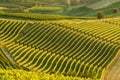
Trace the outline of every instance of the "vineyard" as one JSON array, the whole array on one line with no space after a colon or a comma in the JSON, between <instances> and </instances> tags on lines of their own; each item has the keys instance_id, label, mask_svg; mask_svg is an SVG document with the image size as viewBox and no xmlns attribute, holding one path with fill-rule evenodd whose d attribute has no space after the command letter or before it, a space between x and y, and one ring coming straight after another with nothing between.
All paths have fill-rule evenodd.
<instances>
[{"instance_id":1,"label":"vineyard","mask_svg":"<svg viewBox=\"0 0 120 80\"><path fill-rule=\"evenodd\" d=\"M38 6L34 6L32 7L24 10L24 12L30 13L28 12L33 13L41 13L46 14L55 13L59 11L62 11L62 8L58 7L46 7Z\"/></svg>"},{"instance_id":2,"label":"vineyard","mask_svg":"<svg viewBox=\"0 0 120 80\"><path fill-rule=\"evenodd\" d=\"M44 75L49 75L52 79L52 75L56 76L56 74L60 74L60 76L64 77L66 76L70 78L76 77L77 78L72 80L78 80L78 78L88 78L88 80L94 79L111 80L108 78L106 78L105 74L111 67L116 65L112 65L117 58L118 58L120 49L120 20L119 18L115 19L93 20L91 20L78 22L72 21L40 21L31 21L33 22L27 21L13 20L1 19L0 22L0 69L3 70L11 70L15 69L22 70L31 71L35 74L38 79L38 75L42 75L42 74L43 73L39 74L33 72L41 72L45 73ZM14 72L16 73L16 71L11 72L13 71L8 72L8 74L14 75ZM4 74L6 75L7 71L6 73L0 71L0 76ZM21 71L18 71L19 76ZM15 14L11 14L9 15L13 15ZM4 77L0 77L1 79ZM0 14L5 15L1 13L0 13ZM24 73L28 74L27 72ZM33 78L33 76L30 77ZM67 77L66 80L68 80Z\"/></svg>"},{"instance_id":3,"label":"vineyard","mask_svg":"<svg viewBox=\"0 0 120 80\"><path fill-rule=\"evenodd\" d=\"M6 12L0 11L0 17L5 18L11 18L16 19L29 20L58 20L71 19L76 17L70 16L56 15L52 14L40 14L32 13L34 14L30 13L18 13Z\"/></svg>"}]
</instances>

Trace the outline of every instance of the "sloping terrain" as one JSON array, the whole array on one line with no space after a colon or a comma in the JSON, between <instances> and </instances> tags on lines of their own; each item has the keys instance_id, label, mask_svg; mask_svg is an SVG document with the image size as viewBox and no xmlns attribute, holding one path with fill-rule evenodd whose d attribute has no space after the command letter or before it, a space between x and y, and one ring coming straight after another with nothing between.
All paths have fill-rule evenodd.
<instances>
[{"instance_id":1,"label":"sloping terrain","mask_svg":"<svg viewBox=\"0 0 120 80\"><path fill-rule=\"evenodd\" d=\"M86 21L81 23L71 22L63 22L51 21L31 22L4 20L0 20L0 43L2 44L1 48L4 54L4 55L9 53L9 56L5 56L11 61L15 61L11 63L14 64L18 66L22 66L21 68L23 69L35 71L40 72L45 72L50 74L53 73L60 73L64 75L74 76L81 77L100 78L104 75L103 74L108 68L111 64L118 54L118 52L120 49L120 26L118 21L118 23L114 23L108 20L98 21L97 20L93 21ZM3 60L0 64L1 65L3 66ZM5 69L7 68L3 67L1 68Z\"/></svg>"},{"instance_id":2,"label":"sloping terrain","mask_svg":"<svg viewBox=\"0 0 120 80\"><path fill-rule=\"evenodd\" d=\"M98 9L93 9L89 7L86 6L88 5L84 5L73 7L72 10L70 6L70 8L66 13L66 15L71 15L75 16L73 15L82 16L91 16L89 17L93 16L97 16L98 11L99 12L103 12L105 15L106 16L110 16L111 17L112 16L117 17L115 16L119 16L120 13L118 13L120 12L116 13L112 10L116 8L119 10L120 8L120 0L119 2L113 3L105 7ZM95 5L94 8L98 8L95 6L99 6L100 5ZM100 7L102 5L101 3ZM103 3L104 3L104 2L103 1ZM91 5L92 5L92 4L91 3ZM106 5L106 4L105 3L105 5Z\"/></svg>"},{"instance_id":3,"label":"sloping terrain","mask_svg":"<svg viewBox=\"0 0 120 80\"><path fill-rule=\"evenodd\" d=\"M91 4L99 1L101 0L80 0L80 3L83 4Z\"/></svg>"},{"instance_id":4,"label":"sloping terrain","mask_svg":"<svg viewBox=\"0 0 120 80\"><path fill-rule=\"evenodd\" d=\"M114 3L120 2L120 0L101 0L101 1L91 4L87 6L88 8L97 9L104 8Z\"/></svg>"},{"instance_id":5,"label":"sloping terrain","mask_svg":"<svg viewBox=\"0 0 120 80\"><path fill-rule=\"evenodd\" d=\"M120 63L120 51L118 56L114 61L111 66L107 69L103 78L105 80L119 80L120 78L120 67L119 69Z\"/></svg>"},{"instance_id":6,"label":"sloping terrain","mask_svg":"<svg viewBox=\"0 0 120 80\"><path fill-rule=\"evenodd\" d=\"M18 2L16 1L17 2L10 0L10 1L8 0L8 2L6 1L0 1L0 11L1 9L0 13L0 16L3 16L3 15L4 14L4 16L6 16L10 17L7 15L5 15L5 13L3 13L4 11L5 12L8 13L8 11L11 16L16 15L15 13L26 13L24 14L29 13L29 14L31 13L35 13L35 15L38 14L49 14L47 15L53 14L70 16L96 16L98 12L102 11L103 12L107 15L105 16L119 16L119 14L115 14L113 11L114 8L118 8L119 10L120 6L120 0L80 0L81 3L78 5L79 4L73 5L68 6L70 7L65 7L67 6L63 3L60 3L59 0L58 1L54 0L48 1L47 2L42 0L41 1L35 0L30 1L22 0L23 1L18 0ZM1 12L2 10L3 12L2 12ZM13 15L11 15L12 13Z\"/></svg>"},{"instance_id":7,"label":"sloping terrain","mask_svg":"<svg viewBox=\"0 0 120 80\"><path fill-rule=\"evenodd\" d=\"M5 53L3 49L1 48L4 46L0 45L0 69L4 70L7 69L26 69L22 66L20 66L16 64L16 63L11 61L10 58L7 57L7 55L5 55Z\"/></svg>"}]
</instances>

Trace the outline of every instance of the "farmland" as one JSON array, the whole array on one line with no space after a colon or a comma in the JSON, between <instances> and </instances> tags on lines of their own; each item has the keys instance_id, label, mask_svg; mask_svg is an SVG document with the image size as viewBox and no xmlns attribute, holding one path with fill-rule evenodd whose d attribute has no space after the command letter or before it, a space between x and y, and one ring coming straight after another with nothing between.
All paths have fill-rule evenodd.
<instances>
[{"instance_id":1,"label":"farmland","mask_svg":"<svg viewBox=\"0 0 120 80\"><path fill-rule=\"evenodd\" d=\"M111 2L107 7L101 6L97 7L104 7L100 9L93 9L98 6L93 4L104 3L104 0L80 0L82 1L76 0L47 0L21 0L23 1L18 0L14 1L15 0L0 0L0 80L119 80L120 76L120 67L119 69L120 63L120 19L119 15L120 13L119 4L120 2L116 0L118 2ZM98 11L102 11L100 15L97 15ZM94 5L91 9L89 5ZM100 18L97 17L100 16Z\"/></svg>"},{"instance_id":2,"label":"farmland","mask_svg":"<svg viewBox=\"0 0 120 80\"><path fill-rule=\"evenodd\" d=\"M118 18L117 20L113 19L95 20L85 20L81 21L81 23L74 21L31 21L33 22L27 21L15 20L5 19L1 19L0 22L0 43L1 43L0 47L1 61L0 68L4 70L5 69L20 69L29 71L42 72L50 74L61 74L65 76L82 77L86 78L101 79L107 69L108 69L119 54L120 46L120 35L119 37L120 29L119 22L115 22L119 20L120 19Z\"/></svg>"}]
</instances>

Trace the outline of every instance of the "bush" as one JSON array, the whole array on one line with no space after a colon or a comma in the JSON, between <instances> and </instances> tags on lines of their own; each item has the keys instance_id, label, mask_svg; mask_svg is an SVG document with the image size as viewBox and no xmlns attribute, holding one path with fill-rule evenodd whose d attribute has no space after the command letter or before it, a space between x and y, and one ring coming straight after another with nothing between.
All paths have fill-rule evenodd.
<instances>
[{"instance_id":1,"label":"bush","mask_svg":"<svg viewBox=\"0 0 120 80\"><path fill-rule=\"evenodd\" d=\"M120 11L118 8L113 8L113 13L119 13Z\"/></svg>"},{"instance_id":2,"label":"bush","mask_svg":"<svg viewBox=\"0 0 120 80\"><path fill-rule=\"evenodd\" d=\"M103 19L105 16L106 15L102 12L99 12L97 15L98 20L99 19Z\"/></svg>"}]
</instances>

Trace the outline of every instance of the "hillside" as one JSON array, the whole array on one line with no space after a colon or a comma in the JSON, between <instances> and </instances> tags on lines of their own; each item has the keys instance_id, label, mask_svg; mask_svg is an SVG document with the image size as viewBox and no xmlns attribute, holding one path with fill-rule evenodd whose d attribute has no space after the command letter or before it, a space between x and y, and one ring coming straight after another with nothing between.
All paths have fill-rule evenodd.
<instances>
[{"instance_id":1,"label":"hillside","mask_svg":"<svg viewBox=\"0 0 120 80\"><path fill-rule=\"evenodd\" d=\"M11 62L11 63L21 67L18 69L21 69L40 72L44 72L50 74L59 74L59 73L65 76L81 77L86 78L100 79L104 76L104 72L108 69L119 54L120 47L119 34L120 33L119 26L120 23L113 20L105 20L101 21L95 20L86 20L81 22L81 23L74 21L43 21L37 22L31 21L7 20L8 19L2 20L1 18L0 23L1 32L0 35L0 42L3 43L0 49L2 49L3 53L4 54L8 54L12 57L11 58L7 56L9 60L12 58L14 59L15 63ZM8 69L14 69L11 65L3 65L3 60L1 64L0 64L2 69L6 69L6 66L7 66Z\"/></svg>"},{"instance_id":2,"label":"hillside","mask_svg":"<svg viewBox=\"0 0 120 80\"><path fill-rule=\"evenodd\" d=\"M120 0L103 0L99 1L95 3L88 5L86 6L89 8L95 9L99 9L104 8L114 3L120 2Z\"/></svg>"},{"instance_id":3,"label":"hillside","mask_svg":"<svg viewBox=\"0 0 120 80\"><path fill-rule=\"evenodd\" d=\"M119 74L120 74L120 43L120 2L117 0L0 0L0 80L119 80L120 78ZM104 17L98 18L98 12Z\"/></svg>"},{"instance_id":4,"label":"hillside","mask_svg":"<svg viewBox=\"0 0 120 80\"><path fill-rule=\"evenodd\" d=\"M95 9L89 8L85 5L77 6L70 9L66 12L65 11L66 16L67 14L72 16L76 15L77 16L94 16L95 17L96 16L98 12L102 12L107 16L105 17L109 16L107 17L111 16L110 17L114 16L112 17L119 16L119 12L117 13L118 14L114 13L113 9L118 8L118 10L120 10L120 2L116 2L118 3L114 3L106 7L99 9Z\"/></svg>"},{"instance_id":5,"label":"hillside","mask_svg":"<svg viewBox=\"0 0 120 80\"><path fill-rule=\"evenodd\" d=\"M101 0L81 0L81 4L92 4L97 2Z\"/></svg>"},{"instance_id":6,"label":"hillside","mask_svg":"<svg viewBox=\"0 0 120 80\"><path fill-rule=\"evenodd\" d=\"M119 13L120 12L116 13L114 13L113 9L118 8L119 11L120 8L120 2L119 2L112 4L106 7L101 9L97 9L90 12L85 15L89 15L90 16L95 15L100 11L104 13L105 13L106 16L110 16L108 15L112 16L113 14L113 18L115 16L120 16L118 15Z\"/></svg>"},{"instance_id":7,"label":"hillside","mask_svg":"<svg viewBox=\"0 0 120 80\"><path fill-rule=\"evenodd\" d=\"M66 16L93 16L95 17L96 16L98 12L104 12L107 16L111 15L110 16L114 15L112 16L119 16L119 14L115 15L112 9L114 8L118 8L118 9L120 8L120 4L119 0L81 0L79 4L78 4L75 2L71 0L71 4L70 4L63 2L58 1L60 0L55 1L57 0L44 1L40 0L42 1L35 0L31 1L19 1L19 0L15 2L16 1L8 0L8 2L6 1L0 1L0 10L3 12L12 13L10 14L15 13L22 13L39 14L52 14ZM102 5L99 5L100 4Z\"/></svg>"}]
</instances>

